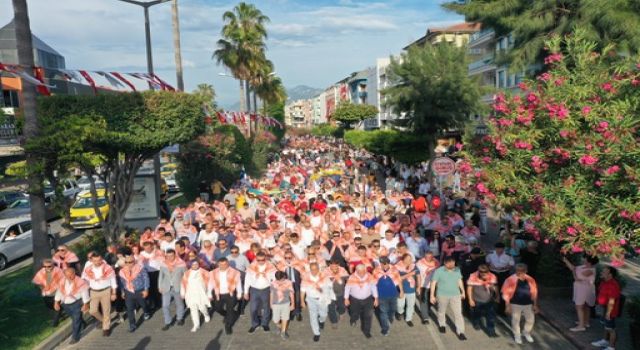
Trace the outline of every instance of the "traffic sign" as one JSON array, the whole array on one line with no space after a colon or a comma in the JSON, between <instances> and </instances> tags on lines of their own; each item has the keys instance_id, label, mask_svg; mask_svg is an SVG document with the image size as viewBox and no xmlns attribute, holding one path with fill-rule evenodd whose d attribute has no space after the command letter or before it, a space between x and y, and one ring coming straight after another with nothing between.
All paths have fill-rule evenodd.
<instances>
[{"instance_id":1,"label":"traffic sign","mask_svg":"<svg viewBox=\"0 0 640 350\"><path fill-rule=\"evenodd\" d=\"M455 168L455 162L451 159L447 157L439 157L433 160L432 169L435 174L439 176L445 176L450 174L454 172Z\"/></svg>"}]
</instances>

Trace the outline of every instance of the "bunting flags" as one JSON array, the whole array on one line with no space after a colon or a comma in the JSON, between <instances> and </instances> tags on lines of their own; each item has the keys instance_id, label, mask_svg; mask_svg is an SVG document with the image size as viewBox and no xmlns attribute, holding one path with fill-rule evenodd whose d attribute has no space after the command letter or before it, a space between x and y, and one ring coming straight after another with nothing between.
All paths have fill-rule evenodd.
<instances>
[{"instance_id":1,"label":"bunting flags","mask_svg":"<svg viewBox=\"0 0 640 350\"><path fill-rule=\"evenodd\" d=\"M218 120L221 124L229 124L245 126L247 125L248 121L260 123L265 125L271 127L282 129L283 127L282 123L274 118L266 116L258 115L254 113L241 112L225 111L217 111L216 116ZM205 105L205 117L210 115L207 110L207 108Z\"/></svg>"},{"instance_id":2,"label":"bunting flags","mask_svg":"<svg viewBox=\"0 0 640 350\"><path fill-rule=\"evenodd\" d=\"M99 71L78 70L64 69L55 69L39 67L33 67L32 75L27 68L19 65L9 64L2 64L0 61L0 71L4 71L35 85L40 93L46 95L50 94L49 88L55 88L55 85L50 85L45 82L45 72L48 72L47 76L67 81L90 86L96 94L99 89L115 90L118 91L137 91L135 85L124 76L126 75L145 82L154 90L176 91L176 89L155 74L141 73L126 73Z\"/></svg>"}]
</instances>

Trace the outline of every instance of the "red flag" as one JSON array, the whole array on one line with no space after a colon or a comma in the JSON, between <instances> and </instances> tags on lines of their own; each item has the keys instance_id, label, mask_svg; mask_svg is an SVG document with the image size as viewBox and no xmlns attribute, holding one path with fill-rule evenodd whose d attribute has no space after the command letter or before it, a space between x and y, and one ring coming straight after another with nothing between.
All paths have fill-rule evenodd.
<instances>
[{"instance_id":1,"label":"red flag","mask_svg":"<svg viewBox=\"0 0 640 350\"><path fill-rule=\"evenodd\" d=\"M227 122L226 118L225 117L222 112L218 111L217 110L216 114L221 124L226 124Z\"/></svg>"},{"instance_id":2,"label":"red flag","mask_svg":"<svg viewBox=\"0 0 640 350\"><path fill-rule=\"evenodd\" d=\"M177 90L161 79L154 73L152 76L161 86L163 90L174 91L176 91Z\"/></svg>"},{"instance_id":3,"label":"red flag","mask_svg":"<svg viewBox=\"0 0 640 350\"><path fill-rule=\"evenodd\" d=\"M246 125L246 113L242 112L241 115L240 120L241 118L241 123L244 125Z\"/></svg>"},{"instance_id":4,"label":"red flag","mask_svg":"<svg viewBox=\"0 0 640 350\"><path fill-rule=\"evenodd\" d=\"M34 73L35 77L41 84L37 85L36 88L39 93L46 96L50 96L51 94L49 90L44 83L44 73L43 68L38 67L34 67Z\"/></svg>"},{"instance_id":5,"label":"red flag","mask_svg":"<svg viewBox=\"0 0 640 350\"><path fill-rule=\"evenodd\" d=\"M254 122L257 120L257 115L253 113L251 113L250 116L250 120Z\"/></svg>"},{"instance_id":6,"label":"red flag","mask_svg":"<svg viewBox=\"0 0 640 350\"><path fill-rule=\"evenodd\" d=\"M87 81L94 91L94 94L97 94L97 90L95 82L87 72L83 70L79 70L79 72L85 79Z\"/></svg>"},{"instance_id":7,"label":"red flag","mask_svg":"<svg viewBox=\"0 0 640 350\"><path fill-rule=\"evenodd\" d=\"M135 86L129 81L123 77L120 73L114 72L110 72L110 74L114 76L127 85L135 92L136 90Z\"/></svg>"}]
</instances>

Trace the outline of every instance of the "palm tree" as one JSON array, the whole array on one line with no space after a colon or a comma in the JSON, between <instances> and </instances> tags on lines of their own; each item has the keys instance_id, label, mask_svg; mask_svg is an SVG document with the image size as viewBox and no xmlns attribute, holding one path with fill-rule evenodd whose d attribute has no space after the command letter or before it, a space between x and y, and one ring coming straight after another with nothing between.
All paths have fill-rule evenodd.
<instances>
[{"instance_id":1,"label":"palm tree","mask_svg":"<svg viewBox=\"0 0 640 350\"><path fill-rule=\"evenodd\" d=\"M181 56L180 33L179 25L178 4L177 0L173 0L172 5L172 24L173 32L174 54L175 61L176 67L177 89L180 91L184 91L183 70Z\"/></svg>"},{"instance_id":2,"label":"palm tree","mask_svg":"<svg viewBox=\"0 0 640 350\"><path fill-rule=\"evenodd\" d=\"M41 159L27 148L25 152L28 172L28 183L31 211L33 256L34 260L33 268L35 272L39 269L42 260L51 256L51 251L48 238L46 234L45 203L43 184L43 174L41 168ZM27 73L30 67L34 67L34 59L27 0L13 0L15 32L18 57L18 63L23 67L27 67ZM23 80L22 101L22 109L24 117L24 125L23 130L26 141L37 138L40 132L40 127L36 113L36 87L27 81Z\"/></svg>"},{"instance_id":3,"label":"palm tree","mask_svg":"<svg viewBox=\"0 0 640 350\"><path fill-rule=\"evenodd\" d=\"M264 41L267 37L265 25L270 19L253 5L242 2L234 7L232 11L228 11L223 14L223 20L225 24L222 28L222 39L218 40L217 44L218 48L214 52L213 57L229 69L234 77L240 81L240 103L242 111L250 111L249 86L249 80L253 77L256 63L264 54L265 45Z\"/></svg>"}]
</instances>

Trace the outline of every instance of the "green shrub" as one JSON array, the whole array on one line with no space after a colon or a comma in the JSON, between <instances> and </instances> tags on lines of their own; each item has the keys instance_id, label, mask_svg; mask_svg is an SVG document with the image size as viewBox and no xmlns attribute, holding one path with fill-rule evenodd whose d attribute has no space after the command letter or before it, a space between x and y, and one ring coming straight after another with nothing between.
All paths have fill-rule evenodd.
<instances>
[{"instance_id":1,"label":"green shrub","mask_svg":"<svg viewBox=\"0 0 640 350\"><path fill-rule=\"evenodd\" d=\"M344 129L338 126L334 126L330 124L320 124L313 127L310 132L312 135L317 136L333 137L342 138L345 132Z\"/></svg>"},{"instance_id":2,"label":"green shrub","mask_svg":"<svg viewBox=\"0 0 640 350\"><path fill-rule=\"evenodd\" d=\"M428 147L428 139L427 137L405 132L394 130L377 130L371 131L353 130L349 130L344 133L344 141L358 148L363 148L372 153L393 157L394 159L404 163L413 164L427 160L429 156Z\"/></svg>"}]
</instances>

